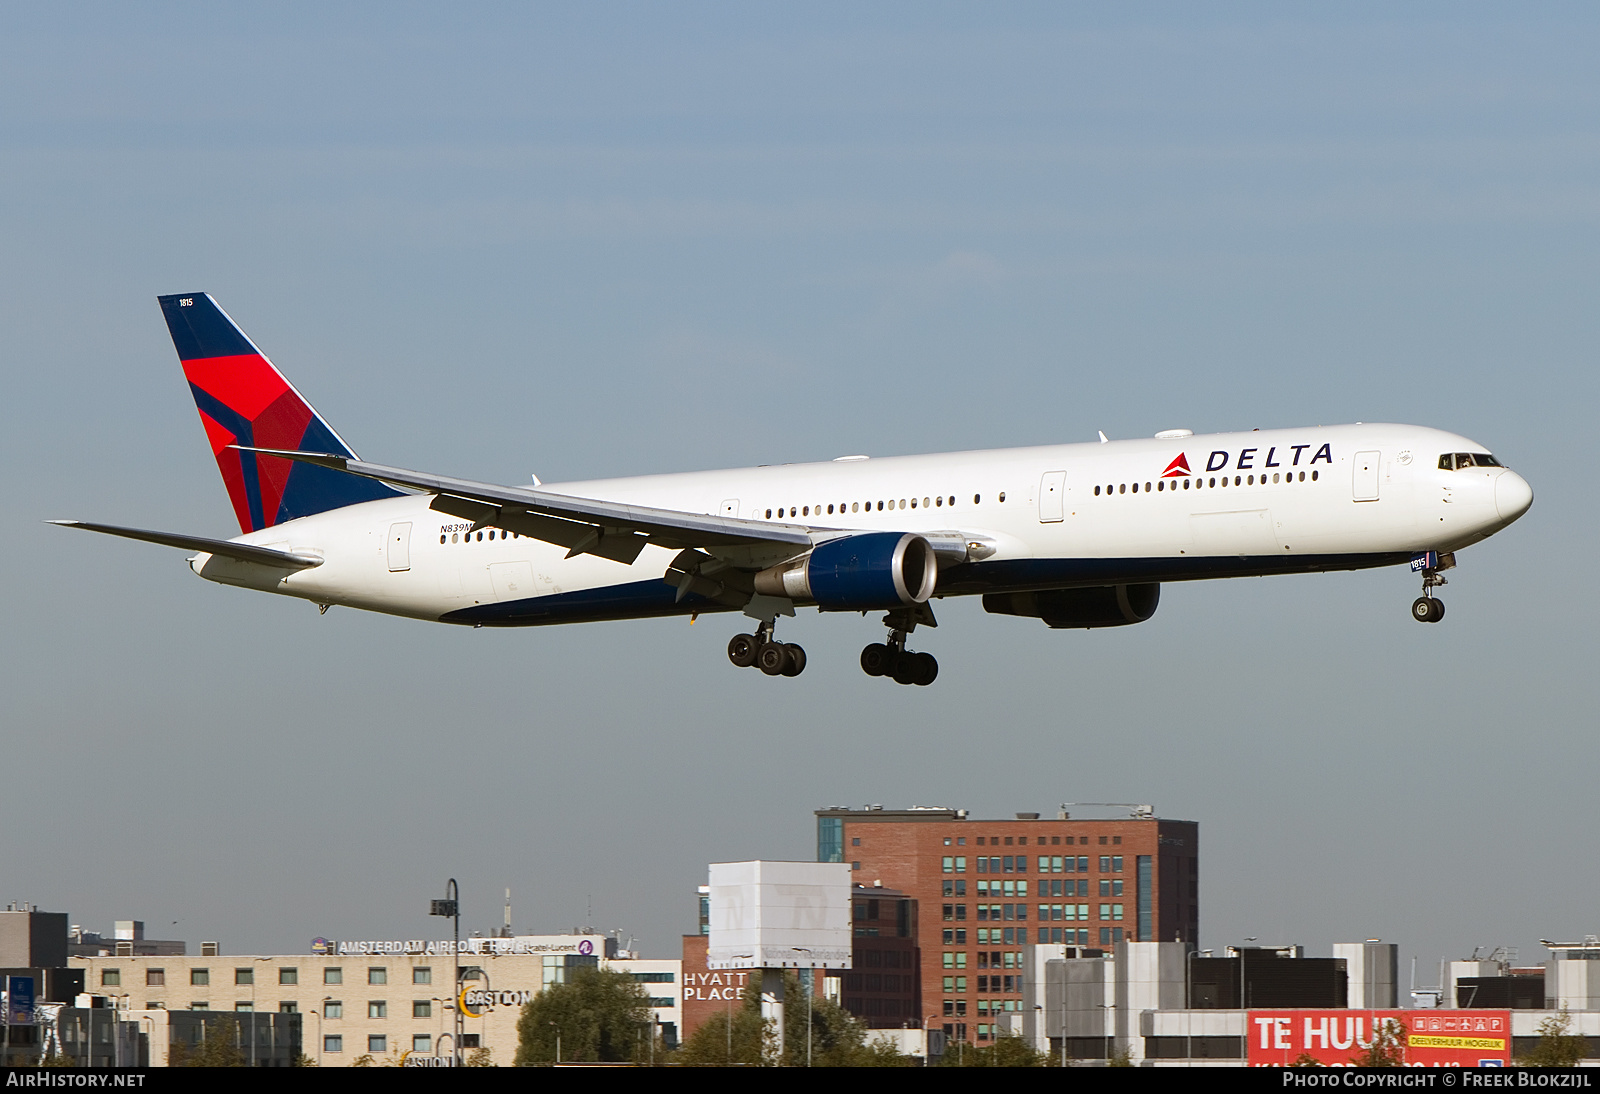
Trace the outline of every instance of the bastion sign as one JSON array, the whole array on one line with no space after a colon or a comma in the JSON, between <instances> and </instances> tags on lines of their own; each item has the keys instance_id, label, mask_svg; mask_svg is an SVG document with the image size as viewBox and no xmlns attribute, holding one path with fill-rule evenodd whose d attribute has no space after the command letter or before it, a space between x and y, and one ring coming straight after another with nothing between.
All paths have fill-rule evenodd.
<instances>
[{"instance_id":1,"label":"bastion sign","mask_svg":"<svg viewBox=\"0 0 1600 1094\"><path fill-rule=\"evenodd\" d=\"M1253 1010L1248 1013L1248 1062L1250 1066L1290 1066L1307 1056L1326 1066L1349 1066L1354 1058L1372 1046L1374 1031L1395 1020L1405 1027L1402 1052L1404 1066L1459 1067L1506 1066L1510 1061L1511 1040L1509 1011L1481 1010L1324 1010Z\"/></svg>"}]
</instances>

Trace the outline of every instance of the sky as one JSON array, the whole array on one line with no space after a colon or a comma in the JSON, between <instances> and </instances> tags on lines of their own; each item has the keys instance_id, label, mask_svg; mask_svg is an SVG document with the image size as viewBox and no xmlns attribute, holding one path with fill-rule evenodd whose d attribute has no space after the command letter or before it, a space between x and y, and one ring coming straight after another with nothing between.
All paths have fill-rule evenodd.
<instances>
[{"instance_id":1,"label":"sky","mask_svg":"<svg viewBox=\"0 0 1600 1094\"><path fill-rule=\"evenodd\" d=\"M945 805L992 818L1084 801L1143 803L1201 825L1201 945L1393 940L1429 984L1437 961L1503 945L1538 963L1539 942L1596 932L1594 585L1581 564L1598 533L1588 473L1600 285L1600 10L1581 4L1099 4L83 5L0 8L0 446L4 496L0 901L31 901L96 931L139 917L151 936L220 941L225 952L302 952L313 937L442 937L426 903L457 877L469 928L493 930L510 887L517 931L619 930L649 956L676 956L709 861L814 858L816 807ZM505 484L921 452L1358 421L1435 425L1476 439L1531 482L1537 500L1521 522L1459 556L1438 627L1409 620L1418 582L1407 569L1167 585L1155 619L1123 630L1059 632L950 599L915 644L940 658L933 688L899 688L861 674L856 652L881 636L876 620L802 613L779 633L809 651L805 676L775 681L726 663L737 616L477 632L312 605L200 582L176 551L45 526L67 517L225 537L237 532L154 296L210 291L365 459Z\"/></svg>"}]
</instances>

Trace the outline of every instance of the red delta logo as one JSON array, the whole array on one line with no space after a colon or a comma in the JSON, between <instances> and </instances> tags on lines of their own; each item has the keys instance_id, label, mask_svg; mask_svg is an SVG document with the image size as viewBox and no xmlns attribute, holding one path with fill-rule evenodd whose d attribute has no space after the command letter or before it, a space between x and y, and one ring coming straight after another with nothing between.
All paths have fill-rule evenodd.
<instances>
[{"instance_id":1,"label":"red delta logo","mask_svg":"<svg viewBox=\"0 0 1600 1094\"><path fill-rule=\"evenodd\" d=\"M1163 479L1187 476L1191 474L1190 468L1187 462L1186 454L1180 452L1167 466L1160 477Z\"/></svg>"}]
</instances>

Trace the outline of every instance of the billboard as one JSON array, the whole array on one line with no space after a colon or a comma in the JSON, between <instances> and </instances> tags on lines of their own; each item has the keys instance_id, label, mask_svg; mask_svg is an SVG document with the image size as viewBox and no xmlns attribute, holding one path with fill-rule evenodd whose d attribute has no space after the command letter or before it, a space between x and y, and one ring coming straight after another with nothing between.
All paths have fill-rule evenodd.
<instances>
[{"instance_id":1,"label":"billboard","mask_svg":"<svg viewBox=\"0 0 1600 1094\"><path fill-rule=\"evenodd\" d=\"M754 861L710 864L708 970L775 968L849 969L852 949L850 865L846 863Z\"/></svg>"},{"instance_id":2,"label":"billboard","mask_svg":"<svg viewBox=\"0 0 1600 1094\"><path fill-rule=\"evenodd\" d=\"M1511 1040L1510 1011L1489 1010L1415 1010L1287 1009L1249 1011L1247 1028L1248 1066L1293 1066L1298 1061L1329 1066L1348 1066L1372 1045L1374 1031L1395 1020L1405 1029L1398 1046L1404 1066L1462 1067L1503 1066L1510 1064Z\"/></svg>"},{"instance_id":3,"label":"billboard","mask_svg":"<svg viewBox=\"0 0 1600 1094\"><path fill-rule=\"evenodd\" d=\"M30 976L10 976L1 978L6 986L4 1010L4 1022L8 1025L30 1025L34 1022L35 980Z\"/></svg>"}]
</instances>

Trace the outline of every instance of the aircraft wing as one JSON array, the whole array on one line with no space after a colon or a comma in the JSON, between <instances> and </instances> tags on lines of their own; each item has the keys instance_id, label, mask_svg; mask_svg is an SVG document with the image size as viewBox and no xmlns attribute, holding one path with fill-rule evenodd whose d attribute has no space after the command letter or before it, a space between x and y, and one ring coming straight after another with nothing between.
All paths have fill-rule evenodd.
<instances>
[{"instance_id":1,"label":"aircraft wing","mask_svg":"<svg viewBox=\"0 0 1600 1094\"><path fill-rule=\"evenodd\" d=\"M323 564L323 559L313 555L296 553L230 541L72 520L52 520L45 523L78 528L147 542L233 558L243 561L296 570L312 568Z\"/></svg>"},{"instance_id":2,"label":"aircraft wing","mask_svg":"<svg viewBox=\"0 0 1600 1094\"><path fill-rule=\"evenodd\" d=\"M820 541L846 532L771 521L760 521L687 512L575 497L543 490L481 483L380 465L333 454L234 446L245 451L313 464L435 495L431 508L480 525L493 525L567 548L570 556L588 553L630 565L647 544L682 549L740 545L788 545L798 554Z\"/></svg>"}]
</instances>

